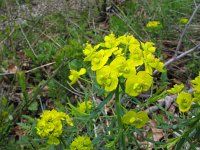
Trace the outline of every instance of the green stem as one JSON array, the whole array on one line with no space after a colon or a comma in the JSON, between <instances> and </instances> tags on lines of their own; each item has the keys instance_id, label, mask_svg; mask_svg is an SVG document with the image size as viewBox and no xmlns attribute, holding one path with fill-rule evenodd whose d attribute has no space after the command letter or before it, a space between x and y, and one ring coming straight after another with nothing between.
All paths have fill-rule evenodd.
<instances>
[{"instance_id":1,"label":"green stem","mask_svg":"<svg viewBox=\"0 0 200 150\"><path fill-rule=\"evenodd\" d=\"M123 130L123 126L121 118L121 107L119 95L119 83L115 92L115 96L116 102L115 100L116 104L115 102L116 106L116 110L117 118L119 129L121 132L121 133L119 132L121 135L119 139L119 144L120 150L126 150L125 141L124 133Z\"/></svg>"},{"instance_id":2,"label":"green stem","mask_svg":"<svg viewBox=\"0 0 200 150\"><path fill-rule=\"evenodd\" d=\"M92 82L88 80L81 77L78 78L80 79L91 84L92 84Z\"/></svg>"}]
</instances>

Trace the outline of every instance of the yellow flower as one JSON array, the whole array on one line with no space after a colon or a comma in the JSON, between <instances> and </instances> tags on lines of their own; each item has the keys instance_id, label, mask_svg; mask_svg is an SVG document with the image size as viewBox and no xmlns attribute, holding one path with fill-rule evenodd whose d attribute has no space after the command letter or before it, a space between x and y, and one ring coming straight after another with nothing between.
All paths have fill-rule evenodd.
<instances>
[{"instance_id":1,"label":"yellow flower","mask_svg":"<svg viewBox=\"0 0 200 150\"><path fill-rule=\"evenodd\" d=\"M73 142L72 142L70 146L70 150L93 150L93 148L94 150L93 145L89 137L87 136L79 136L75 138Z\"/></svg>"},{"instance_id":2,"label":"yellow flower","mask_svg":"<svg viewBox=\"0 0 200 150\"><path fill-rule=\"evenodd\" d=\"M146 112L139 112L137 113L133 111L128 111L122 118L122 122L127 125L132 125L136 127L137 128L141 128L148 122L149 118Z\"/></svg>"},{"instance_id":3,"label":"yellow flower","mask_svg":"<svg viewBox=\"0 0 200 150\"><path fill-rule=\"evenodd\" d=\"M85 102L87 101L80 103L79 104L78 110L81 112L85 113L87 109L90 110L91 110L92 106L92 105L91 101L89 101Z\"/></svg>"},{"instance_id":4,"label":"yellow flower","mask_svg":"<svg viewBox=\"0 0 200 150\"><path fill-rule=\"evenodd\" d=\"M68 115L62 112L58 112L55 110L45 110L41 116L40 115L41 119L38 119L36 128L37 132L37 134L41 137L47 137L48 139L48 144L53 144L58 145L60 142L58 138L62 133L63 130L62 129L63 126L62 121L64 121L65 120L68 125L73 126L73 123Z\"/></svg>"},{"instance_id":5,"label":"yellow flower","mask_svg":"<svg viewBox=\"0 0 200 150\"><path fill-rule=\"evenodd\" d=\"M179 85L175 84L174 87L169 90L166 91L172 94L176 94L180 92L180 90L181 92L184 87L184 85L182 84Z\"/></svg>"},{"instance_id":6,"label":"yellow flower","mask_svg":"<svg viewBox=\"0 0 200 150\"><path fill-rule=\"evenodd\" d=\"M134 36L130 35L124 35L117 38L117 40L121 43L125 45L130 45L134 44L139 45L140 43L139 42Z\"/></svg>"},{"instance_id":7,"label":"yellow flower","mask_svg":"<svg viewBox=\"0 0 200 150\"><path fill-rule=\"evenodd\" d=\"M78 78L82 75L86 73L86 69L85 68L81 68L80 71L72 70L70 70L71 74L69 76L70 81L71 79L71 84L70 82L71 85L77 82Z\"/></svg>"},{"instance_id":8,"label":"yellow flower","mask_svg":"<svg viewBox=\"0 0 200 150\"><path fill-rule=\"evenodd\" d=\"M200 92L196 92L196 91L193 93L194 97L192 100L193 101L197 104L200 105Z\"/></svg>"},{"instance_id":9,"label":"yellow flower","mask_svg":"<svg viewBox=\"0 0 200 150\"><path fill-rule=\"evenodd\" d=\"M188 23L188 19L186 18L181 18L180 21L181 24L186 25Z\"/></svg>"},{"instance_id":10,"label":"yellow flower","mask_svg":"<svg viewBox=\"0 0 200 150\"><path fill-rule=\"evenodd\" d=\"M105 43L101 43L101 46L104 47L108 48L108 49L116 47L121 43L118 41L113 33L112 33L109 35L104 37L104 39Z\"/></svg>"},{"instance_id":11,"label":"yellow flower","mask_svg":"<svg viewBox=\"0 0 200 150\"><path fill-rule=\"evenodd\" d=\"M128 111L122 118L123 125L124 124L129 125L133 123L136 119L137 113L133 111Z\"/></svg>"},{"instance_id":12,"label":"yellow flower","mask_svg":"<svg viewBox=\"0 0 200 150\"><path fill-rule=\"evenodd\" d=\"M94 56L91 61L91 65L92 65L91 69L94 71L96 71L102 68L107 62L109 58L112 54L112 51L101 50L97 52L96 52Z\"/></svg>"},{"instance_id":13,"label":"yellow flower","mask_svg":"<svg viewBox=\"0 0 200 150\"><path fill-rule=\"evenodd\" d=\"M129 46L130 55L130 59L134 60L133 61L133 66L138 66L143 64L144 62L143 56L143 52L140 47L141 46L137 44L133 44Z\"/></svg>"},{"instance_id":14,"label":"yellow flower","mask_svg":"<svg viewBox=\"0 0 200 150\"><path fill-rule=\"evenodd\" d=\"M187 93L183 91L177 96L177 100L176 101L178 105L178 107L181 112L185 112L189 110L191 106L192 102L192 97L190 93Z\"/></svg>"},{"instance_id":15,"label":"yellow flower","mask_svg":"<svg viewBox=\"0 0 200 150\"><path fill-rule=\"evenodd\" d=\"M100 46L100 44L99 44L95 46L94 45L94 49L91 44L87 43L86 42L86 46L84 50L83 51L83 52L86 57L85 56L84 61L91 61L96 51Z\"/></svg>"},{"instance_id":16,"label":"yellow flower","mask_svg":"<svg viewBox=\"0 0 200 150\"><path fill-rule=\"evenodd\" d=\"M120 56L116 57L110 64L110 67L117 70L119 72L119 76L123 75L126 79L129 75L131 75L136 74L136 70L134 66L133 65L134 61L130 59L128 60L126 60L126 58L122 56Z\"/></svg>"},{"instance_id":17,"label":"yellow flower","mask_svg":"<svg viewBox=\"0 0 200 150\"><path fill-rule=\"evenodd\" d=\"M156 58L155 57L153 54L147 52L147 54L144 50L143 55L144 53L144 57L145 71L148 72L150 74L152 74L153 68L154 68L161 72L164 72L163 66L164 68L164 63L160 62L160 60Z\"/></svg>"},{"instance_id":18,"label":"yellow flower","mask_svg":"<svg viewBox=\"0 0 200 150\"><path fill-rule=\"evenodd\" d=\"M192 85L195 91L199 92L200 94L200 73L199 71L199 76L198 76L193 80L191 80Z\"/></svg>"},{"instance_id":19,"label":"yellow flower","mask_svg":"<svg viewBox=\"0 0 200 150\"><path fill-rule=\"evenodd\" d=\"M148 28L156 28L162 24L158 21L149 21L146 26Z\"/></svg>"},{"instance_id":20,"label":"yellow flower","mask_svg":"<svg viewBox=\"0 0 200 150\"><path fill-rule=\"evenodd\" d=\"M145 54L154 53L156 51L156 47L153 45L156 45L152 42L144 42L146 43L141 42L141 46L142 48L145 52Z\"/></svg>"},{"instance_id":21,"label":"yellow flower","mask_svg":"<svg viewBox=\"0 0 200 150\"><path fill-rule=\"evenodd\" d=\"M153 80L153 79L148 73L144 71L141 71L136 74L138 75L132 75L127 78L125 91L128 95L132 96L136 96L140 94L141 92L149 90L150 86L151 87Z\"/></svg>"},{"instance_id":22,"label":"yellow flower","mask_svg":"<svg viewBox=\"0 0 200 150\"><path fill-rule=\"evenodd\" d=\"M116 89L118 84L118 72L114 69L113 69L109 66L104 66L104 67L96 72L96 77L98 84L103 86L106 91L112 91Z\"/></svg>"},{"instance_id":23,"label":"yellow flower","mask_svg":"<svg viewBox=\"0 0 200 150\"><path fill-rule=\"evenodd\" d=\"M122 53L123 49L121 48L116 47L111 49L110 49L115 56L123 56L124 53Z\"/></svg>"}]
</instances>

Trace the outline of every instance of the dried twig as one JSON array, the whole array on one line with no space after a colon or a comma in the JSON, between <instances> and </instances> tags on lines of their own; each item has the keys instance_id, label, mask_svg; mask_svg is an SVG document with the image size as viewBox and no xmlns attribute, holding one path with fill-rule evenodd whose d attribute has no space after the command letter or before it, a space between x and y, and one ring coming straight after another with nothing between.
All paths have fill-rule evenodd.
<instances>
[{"instance_id":1,"label":"dried twig","mask_svg":"<svg viewBox=\"0 0 200 150\"><path fill-rule=\"evenodd\" d=\"M50 62L52 63L45 64L32 69L25 71L25 73L29 73L38 69L48 66L55 64L57 62ZM15 73L9 73L5 72L7 73L1 73L0 76L11 75L17 74Z\"/></svg>"},{"instance_id":2,"label":"dried twig","mask_svg":"<svg viewBox=\"0 0 200 150\"><path fill-rule=\"evenodd\" d=\"M81 95L85 93L78 93L77 91L73 91L62 84L56 80L55 80L57 84L58 84L65 89L70 92L78 96L83 97L85 96Z\"/></svg>"},{"instance_id":3,"label":"dried twig","mask_svg":"<svg viewBox=\"0 0 200 150\"><path fill-rule=\"evenodd\" d=\"M166 97L160 100L158 100L158 105L162 107L165 107L165 109L168 109L175 100L176 100L177 96L178 95L169 95L171 96L166 96ZM160 109L159 108L158 106L153 106L149 107L149 108L145 110L148 114L150 114ZM193 89L189 89L188 91L189 93L193 93L194 90Z\"/></svg>"},{"instance_id":4,"label":"dried twig","mask_svg":"<svg viewBox=\"0 0 200 150\"><path fill-rule=\"evenodd\" d=\"M2 44L14 33L15 29L14 27L7 37L3 39L0 43L0 46Z\"/></svg>"},{"instance_id":5,"label":"dried twig","mask_svg":"<svg viewBox=\"0 0 200 150\"><path fill-rule=\"evenodd\" d=\"M183 38L188 28L192 21L192 20L200 7L200 3L195 9L193 12L193 13L190 18L183 31L180 36L180 38L177 45L175 52L174 57L177 57L179 49L180 49Z\"/></svg>"},{"instance_id":6,"label":"dried twig","mask_svg":"<svg viewBox=\"0 0 200 150\"><path fill-rule=\"evenodd\" d=\"M37 59L37 56L29 41L21 25L21 23L19 23L19 26L22 33L24 37L32 52ZM18 1L16 0L16 4L18 5L19 9L20 12L20 6Z\"/></svg>"},{"instance_id":7,"label":"dried twig","mask_svg":"<svg viewBox=\"0 0 200 150\"><path fill-rule=\"evenodd\" d=\"M194 47L189 50L184 52L176 57L173 57L166 62L165 63L164 65L165 67L174 62L180 59L190 53L196 50L199 50L200 48L200 44L198 44L198 45ZM158 72L156 69L153 73L153 75L157 74Z\"/></svg>"}]
</instances>

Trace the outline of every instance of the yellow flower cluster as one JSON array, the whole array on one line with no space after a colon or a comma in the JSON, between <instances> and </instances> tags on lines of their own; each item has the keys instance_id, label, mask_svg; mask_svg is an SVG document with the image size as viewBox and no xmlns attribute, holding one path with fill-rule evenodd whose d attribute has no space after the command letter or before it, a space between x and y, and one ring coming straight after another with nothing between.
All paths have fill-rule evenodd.
<instances>
[{"instance_id":1,"label":"yellow flower cluster","mask_svg":"<svg viewBox=\"0 0 200 150\"><path fill-rule=\"evenodd\" d=\"M137 113L133 111L128 111L122 118L122 120L123 124L130 125L132 125L136 127L137 128L141 128L148 122L149 118L146 112L142 111Z\"/></svg>"},{"instance_id":2,"label":"yellow flower cluster","mask_svg":"<svg viewBox=\"0 0 200 150\"><path fill-rule=\"evenodd\" d=\"M180 92L181 92L184 87L184 85L182 84L179 85L175 84L174 87L169 90L166 91L172 94L176 94Z\"/></svg>"},{"instance_id":3,"label":"yellow flower cluster","mask_svg":"<svg viewBox=\"0 0 200 150\"><path fill-rule=\"evenodd\" d=\"M87 136L79 136L75 138L73 142L72 142L70 146L70 150L93 150L94 149L91 141L89 137Z\"/></svg>"},{"instance_id":4,"label":"yellow flower cluster","mask_svg":"<svg viewBox=\"0 0 200 150\"><path fill-rule=\"evenodd\" d=\"M48 138L48 144L53 144L58 145L60 142L58 138L62 133L63 129L62 131L63 126L62 121L64 121L65 120L68 125L73 126L73 124L69 116L65 113L56 111L57 110L45 110L41 116L40 115L41 119L38 119L36 129L39 136L44 138L44 137Z\"/></svg>"},{"instance_id":5,"label":"yellow flower cluster","mask_svg":"<svg viewBox=\"0 0 200 150\"><path fill-rule=\"evenodd\" d=\"M181 24L186 25L188 23L188 19L186 18L181 18L180 21Z\"/></svg>"},{"instance_id":6,"label":"yellow flower cluster","mask_svg":"<svg viewBox=\"0 0 200 150\"><path fill-rule=\"evenodd\" d=\"M77 82L78 78L82 75L86 73L86 69L85 68L81 68L80 71L72 70L70 70L70 73L69 78L71 81L70 85L71 83L71 85Z\"/></svg>"},{"instance_id":7,"label":"yellow flower cluster","mask_svg":"<svg viewBox=\"0 0 200 150\"><path fill-rule=\"evenodd\" d=\"M148 28L156 28L162 24L158 21L149 21L146 26Z\"/></svg>"},{"instance_id":8,"label":"yellow flower cluster","mask_svg":"<svg viewBox=\"0 0 200 150\"><path fill-rule=\"evenodd\" d=\"M177 85L177 84L171 89L167 91L172 94L176 94L179 93L177 97L176 101L178 105L179 110L182 112L186 112L191 108L192 102L194 102L200 105L200 73L199 71L199 76L198 76L193 80L191 80L192 85L194 89L194 91L193 95L187 92L182 91L184 87L184 85L183 84Z\"/></svg>"},{"instance_id":9,"label":"yellow flower cluster","mask_svg":"<svg viewBox=\"0 0 200 150\"><path fill-rule=\"evenodd\" d=\"M198 76L193 80L191 82L194 89L194 95L193 93L194 96L193 101L198 104L200 105L200 73L199 71L199 76Z\"/></svg>"},{"instance_id":10,"label":"yellow flower cluster","mask_svg":"<svg viewBox=\"0 0 200 150\"><path fill-rule=\"evenodd\" d=\"M85 102L87 101L80 103L79 104L78 110L81 112L85 113L87 109L90 110L92 109L92 105L91 101L89 101Z\"/></svg>"},{"instance_id":11,"label":"yellow flower cluster","mask_svg":"<svg viewBox=\"0 0 200 150\"><path fill-rule=\"evenodd\" d=\"M91 70L96 72L96 79L99 85L103 86L106 91L112 91L116 89L119 81L119 77L122 77L126 79L126 93L132 96L137 96L142 92L148 90L152 84L153 79L151 75L152 75L153 69L157 69L158 71L163 72L163 68L164 64L157 58L155 57L154 53L156 49L153 42L142 42L137 40L134 36L130 35L125 35L117 37L112 33L109 35L104 37L104 42L98 44L94 46L88 43L87 43L85 48L83 52L85 56L84 61L88 61L91 62ZM142 71L138 71L142 69L141 68L145 69Z\"/></svg>"},{"instance_id":12,"label":"yellow flower cluster","mask_svg":"<svg viewBox=\"0 0 200 150\"><path fill-rule=\"evenodd\" d=\"M192 95L189 93L183 91L177 96L177 100L176 101L178 105L179 110L182 112L186 112L190 109L192 102Z\"/></svg>"}]
</instances>

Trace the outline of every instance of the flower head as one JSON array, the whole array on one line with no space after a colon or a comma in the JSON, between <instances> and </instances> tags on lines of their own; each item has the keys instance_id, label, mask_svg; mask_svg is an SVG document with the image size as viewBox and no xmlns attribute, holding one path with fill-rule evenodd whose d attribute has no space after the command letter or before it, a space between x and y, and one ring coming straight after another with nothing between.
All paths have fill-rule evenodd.
<instances>
[{"instance_id":1,"label":"flower head","mask_svg":"<svg viewBox=\"0 0 200 150\"><path fill-rule=\"evenodd\" d=\"M109 66L104 66L104 67L97 71L96 73L96 77L98 84L102 85L106 91L112 91L116 89L118 84L118 74L117 70L113 69Z\"/></svg>"},{"instance_id":2,"label":"flower head","mask_svg":"<svg viewBox=\"0 0 200 150\"><path fill-rule=\"evenodd\" d=\"M158 21L149 21L146 26L148 28L156 28L160 25L162 24Z\"/></svg>"},{"instance_id":3,"label":"flower head","mask_svg":"<svg viewBox=\"0 0 200 150\"><path fill-rule=\"evenodd\" d=\"M174 87L169 90L166 91L172 94L176 94L180 92L180 90L181 92L184 87L184 85L182 84L179 85L175 84Z\"/></svg>"},{"instance_id":4,"label":"flower head","mask_svg":"<svg viewBox=\"0 0 200 150\"><path fill-rule=\"evenodd\" d=\"M93 150L94 149L91 141L89 137L87 136L79 136L75 138L73 142L72 142L70 146L70 150Z\"/></svg>"},{"instance_id":5,"label":"flower head","mask_svg":"<svg viewBox=\"0 0 200 150\"><path fill-rule=\"evenodd\" d=\"M146 112L139 112L137 113L133 111L128 111L122 118L122 122L127 125L132 125L136 127L136 128L140 128L142 127L148 122L149 118Z\"/></svg>"},{"instance_id":6,"label":"flower head","mask_svg":"<svg viewBox=\"0 0 200 150\"><path fill-rule=\"evenodd\" d=\"M91 61L96 51L100 46L100 44L96 45L97 46L92 47L92 45L88 43L86 43L86 46L84 50L83 51L83 52L86 57L85 56L84 61Z\"/></svg>"},{"instance_id":7,"label":"flower head","mask_svg":"<svg viewBox=\"0 0 200 150\"><path fill-rule=\"evenodd\" d=\"M69 76L70 81L71 79L71 84L70 82L71 85L77 82L78 78L82 75L86 73L86 69L85 68L81 68L80 71L72 70L70 70L71 74Z\"/></svg>"},{"instance_id":8,"label":"flower head","mask_svg":"<svg viewBox=\"0 0 200 150\"><path fill-rule=\"evenodd\" d=\"M184 25L186 25L188 23L188 19L186 18L181 18L179 22Z\"/></svg>"},{"instance_id":9,"label":"flower head","mask_svg":"<svg viewBox=\"0 0 200 150\"><path fill-rule=\"evenodd\" d=\"M120 77L122 75L126 78L131 75L132 75L136 74L136 70L134 66L133 67L134 61L130 59L128 60L126 60L126 58L122 56L120 56L116 57L110 64L110 66L112 69L116 69L118 72Z\"/></svg>"},{"instance_id":10,"label":"flower head","mask_svg":"<svg viewBox=\"0 0 200 150\"><path fill-rule=\"evenodd\" d=\"M118 46L120 42L119 42L113 33L109 34L109 35L104 37L104 39L105 43L101 43L101 46L108 48L108 49L113 48Z\"/></svg>"},{"instance_id":11,"label":"flower head","mask_svg":"<svg viewBox=\"0 0 200 150\"><path fill-rule=\"evenodd\" d=\"M133 65L136 66L142 65L144 63L143 52L141 48L140 49L140 45L136 44L131 45L129 47L130 55L130 59L134 60L133 61Z\"/></svg>"},{"instance_id":12,"label":"flower head","mask_svg":"<svg viewBox=\"0 0 200 150\"><path fill-rule=\"evenodd\" d=\"M137 75L130 76L127 78L125 91L128 95L132 96L136 96L140 94L141 92L146 91L151 87L153 80L152 76L150 76L147 72L143 71L141 71L137 73Z\"/></svg>"},{"instance_id":13,"label":"flower head","mask_svg":"<svg viewBox=\"0 0 200 150\"><path fill-rule=\"evenodd\" d=\"M156 57L152 54L144 51L143 54L144 57L145 71L149 73L150 74L152 74L153 68L154 68L161 72L164 72L163 66L164 68L164 63L162 63L159 59L155 58Z\"/></svg>"},{"instance_id":14,"label":"flower head","mask_svg":"<svg viewBox=\"0 0 200 150\"><path fill-rule=\"evenodd\" d=\"M135 45L139 45L140 43L139 42L134 36L130 35L125 35L118 37L118 41L123 44L126 45L130 46L130 45L134 44Z\"/></svg>"},{"instance_id":15,"label":"flower head","mask_svg":"<svg viewBox=\"0 0 200 150\"><path fill-rule=\"evenodd\" d=\"M164 72L164 65L159 59L155 57L155 53L156 49L154 42L142 42L138 40L132 35L128 34L121 36L117 37L112 33L104 37L104 42L101 43L94 46L87 44L85 50L84 48L85 61L91 61L91 70L96 72L96 79L98 84L102 86L105 90L109 92L114 90L117 88L119 77L121 82L126 81L126 85L125 89L126 93L132 96L136 96L140 94L140 93L149 89L152 83L152 79L151 75L154 69L156 69L160 72ZM152 21L147 25L153 27L157 26L161 26L159 21ZM145 71L140 71L143 67ZM137 70L140 70L138 73L137 74Z\"/></svg>"},{"instance_id":16,"label":"flower head","mask_svg":"<svg viewBox=\"0 0 200 150\"><path fill-rule=\"evenodd\" d=\"M92 107L92 105L91 101L84 101L86 102L79 103L78 111L79 110L81 112L85 113L88 108L89 111Z\"/></svg>"},{"instance_id":17,"label":"flower head","mask_svg":"<svg viewBox=\"0 0 200 150\"><path fill-rule=\"evenodd\" d=\"M193 94L194 96L192 100L193 101L197 104L200 105L200 92L193 91L195 92Z\"/></svg>"},{"instance_id":18,"label":"flower head","mask_svg":"<svg viewBox=\"0 0 200 150\"><path fill-rule=\"evenodd\" d=\"M154 53L156 49L157 48L153 45L156 45L152 42L148 42L142 43L141 41L141 46L142 48L145 52L145 54Z\"/></svg>"},{"instance_id":19,"label":"flower head","mask_svg":"<svg viewBox=\"0 0 200 150\"><path fill-rule=\"evenodd\" d=\"M112 53L111 51L101 50L97 52L96 52L94 56L91 61L91 65L92 65L91 69L94 71L96 71L102 68L107 62L109 58L112 54Z\"/></svg>"},{"instance_id":20,"label":"flower head","mask_svg":"<svg viewBox=\"0 0 200 150\"><path fill-rule=\"evenodd\" d=\"M182 112L186 112L190 109L192 102L192 97L190 93L187 93L183 91L177 96L177 100L176 101L178 105L179 110Z\"/></svg>"},{"instance_id":21,"label":"flower head","mask_svg":"<svg viewBox=\"0 0 200 150\"><path fill-rule=\"evenodd\" d=\"M196 92L200 93L200 73L199 71L199 76L198 76L193 80L191 80L192 85L195 91L198 91Z\"/></svg>"},{"instance_id":22,"label":"flower head","mask_svg":"<svg viewBox=\"0 0 200 150\"><path fill-rule=\"evenodd\" d=\"M40 115L41 119L38 119L36 128L37 132L38 135L42 137L47 137L48 139L48 144L53 144L58 145L60 142L58 138L62 133L63 121L65 120L68 125L73 126L73 124L69 116L65 113L56 111L57 110L45 110L41 116Z\"/></svg>"}]
</instances>

